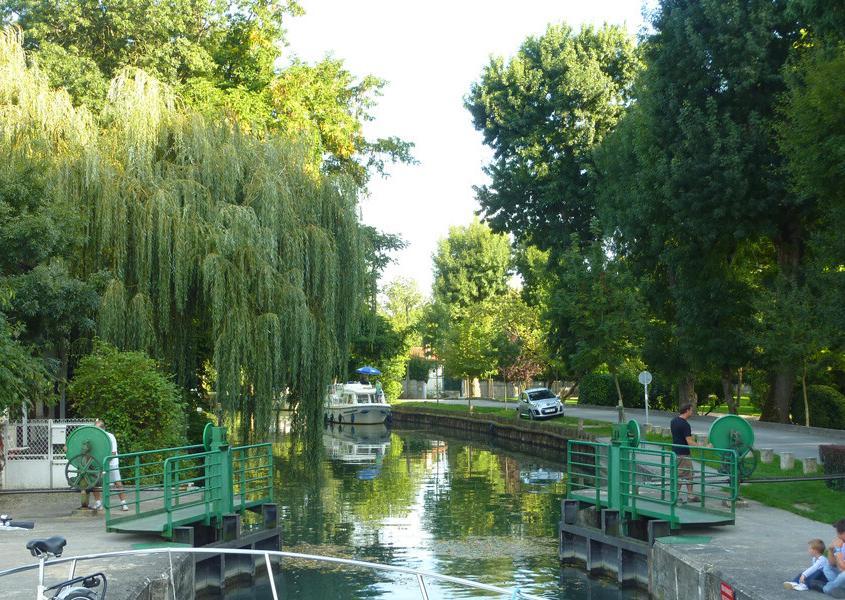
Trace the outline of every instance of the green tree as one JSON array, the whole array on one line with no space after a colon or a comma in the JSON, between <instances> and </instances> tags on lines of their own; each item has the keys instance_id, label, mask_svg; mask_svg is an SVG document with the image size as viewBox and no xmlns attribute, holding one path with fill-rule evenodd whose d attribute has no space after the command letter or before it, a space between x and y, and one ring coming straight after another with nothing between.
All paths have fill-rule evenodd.
<instances>
[{"instance_id":1,"label":"green tree","mask_svg":"<svg viewBox=\"0 0 845 600\"><path fill-rule=\"evenodd\" d=\"M405 371L408 359L408 341L404 332L398 331L385 316L367 311L362 318L365 323L361 333L353 337L347 370L349 378L356 378L355 370L365 365L376 366L382 373L380 377L385 394L389 399L394 400L400 396L402 389L401 381L405 376Z\"/></svg>"},{"instance_id":2,"label":"green tree","mask_svg":"<svg viewBox=\"0 0 845 600\"><path fill-rule=\"evenodd\" d=\"M6 23L15 23L26 31L26 49L35 51L53 86L68 89L74 97L94 109L105 99L109 81L126 66L137 67L170 84L184 83L196 78L212 80L224 87L243 87L255 91L267 85L274 74L273 65L279 53L278 43L282 40L282 20L287 15L302 12L295 2L268 2L261 0L171 0L164 2L153 0L119 0L105 4L91 0L45 3L34 0L1 0L0 13Z\"/></svg>"},{"instance_id":3,"label":"green tree","mask_svg":"<svg viewBox=\"0 0 845 600\"><path fill-rule=\"evenodd\" d=\"M107 427L120 441L122 453L178 446L184 444L186 431L186 416L179 389L169 376L165 374L151 358L141 352L121 352L112 346L100 342L95 345L94 351L82 359L69 389L69 395L73 406L80 416L103 419Z\"/></svg>"},{"instance_id":4,"label":"green tree","mask_svg":"<svg viewBox=\"0 0 845 600\"><path fill-rule=\"evenodd\" d=\"M522 385L526 385L546 369L549 359L544 333L541 323L541 312L539 308L526 303L518 291L510 289L496 302L497 308L495 331L492 346L496 360L497 371L504 379Z\"/></svg>"},{"instance_id":5,"label":"green tree","mask_svg":"<svg viewBox=\"0 0 845 600\"><path fill-rule=\"evenodd\" d=\"M527 39L512 59L493 58L471 89L465 103L472 116L475 127L484 134L484 142L494 150L494 161L484 169L492 183L475 188L484 218L496 232L510 232L520 241L529 242L541 248L568 245L571 232L587 239L594 210L592 149L614 127L630 101L630 87L640 66L634 41L621 26L585 27L576 32L566 25L548 26L544 35Z\"/></svg>"},{"instance_id":6,"label":"green tree","mask_svg":"<svg viewBox=\"0 0 845 600\"><path fill-rule=\"evenodd\" d=\"M434 267L433 301L427 313L424 340L430 344L438 358L442 360L450 374L472 379L473 391L478 390L477 378L494 374L497 363L491 346L495 332L495 301L506 292L508 272L511 264L509 243L506 236L493 233L487 225L475 221L466 227L452 227L447 238L441 239L433 259Z\"/></svg>"},{"instance_id":7,"label":"green tree","mask_svg":"<svg viewBox=\"0 0 845 600\"><path fill-rule=\"evenodd\" d=\"M511 263L509 243L506 236L493 233L487 225L476 221L465 227L456 226L450 228L448 237L440 240L434 258L434 272L433 293L435 302L443 303L452 311L460 311L504 293L507 288L507 278Z\"/></svg>"},{"instance_id":8,"label":"green tree","mask_svg":"<svg viewBox=\"0 0 845 600\"><path fill-rule=\"evenodd\" d=\"M413 163L411 154L412 144L393 137L368 141L363 134L363 122L373 120L369 112L375 105L375 98L380 95L386 82L373 76L367 76L358 81L338 59L327 58L312 66L297 60L273 79L269 87L274 125L292 137L303 137L310 142L315 164L322 164L324 156L329 156L324 167L330 172L347 174L360 185L365 185L371 170L384 175L385 161Z\"/></svg>"},{"instance_id":9,"label":"green tree","mask_svg":"<svg viewBox=\"0 0 845 600\"><path fill-rule=\"evenodd\" d=\"M619 406L624 404L618 380L618 373L627 362L639 356L644 315L637 288L624 260L609 256L602 241L594 241L582 250L578 237L573 233L569 249L562 254L556 267L557 281L549 306L548 317L551 323L550 344L553 350L565 360L569 373L577 379L603 366L613 375L618 397Z\"/></svg>"},{"instance_id":10,"label":"green tree","mask_svg":"<svg viewBox=\"0 0 845 600\"><path fill-rule=\"evenodd\" d=\"M0 38L0 129L20 132L11 150L40 166L42 187L52 202L78 216L84 236L68 248L66 265L80 281L104 272L106 283L96 322L101 336L122 349L148 349L169 364L184 387L196 387L198 373L207 359L214 368L217 397L227 410L254 413L261 423L280 394L288 389L301 417L320 418L323 387L343 368L363 297L364 258L357 209L357 187L344 177L330 177L312 171L303 147L272 135L256 136L226 122L208 122L176 102L170 89L140 71L125 71L112 82L106 105L96 118L85 108L75 108L65 91L52 91L44 73L27 63L18 34L8 29Z\"/></svg>"},{"instance_id":11,"label":"green tree","mask_svg":"<svg viewBox=\"0 0 845 600\"><path fill-rule=\"evenodd\" d=\"M409 334L417 330L426 304L425 299L419 290L416 280L399 277L389 283L384 290L384 300L382 309L397 331Z\"/></svg>"},{"instance_id":12,"label":"green tree","mask_svg":"<svg viewBox=\"0 0 845 600\"><path fill-rule=\"evenodd\" d=\"M637 86L637 105L604 146L617 156L603 165L601 183L612 216L602 215L621 237L620 248L642 274L658 285L653 296L662 308L665 338L683 355L679 361L688 371L681 379L682 396L688 395L696 371L716 368L725 376L748 359L748 348L742 344L751 323L754 287L762 282L747 276L774 262L785 277L797 281L801 275L806 229L812 214L803 197L790 192L773 132L778 98L785 88L782 70L797 33L795 20L789 15L784 2L764 3L664 0L653 15L654 32L643 47L648 66ZM777 418L787 420L796 366L782 363L772 368L771 405L777 407Z\"/></svg>"},{"instance_id":13,"label":"green tree","mask_svg":"<svg viewBox=\"0 0 845 600\"><path fill-rule=\"evenodd\" d=\"M92 1L43 3L35 0L0 0L0 15L4 23L20 25L26 33L26 47L47 75L52 86L66 89L74 100L97 113L106 99L110 81L128 67L139 68L175 89L195 110L214 120L226 114L248 131L259 133L269 129L307 143L313 167L351 176L358 185L365 185L371 172L383 173L387 162L412 162L411 144L393 136L367 141L362 132L363 123L372 119L371 110L385 83L372 75L357 79L339 59L327 58L312 66L297 60L280 72L276 67L284 42L284 21L303 12L296 0L167 0L119 0L107 3Z\"/></svg>"},{"instance_id":14,"label":"green tree","mask_svg":"<svg viewBox=\"0 0 845 600\"><path fill-rule=\"evenodd\" d=\"M497 359L494 343L497 332L497 306L493 298L488 300L471 304L453 317L446 332L445 337L437 351L437 355L443 363L446 371L450 376L462 378L471 382L472 388L468 395L473 398L481 394L477 383L480 378L492 376L497 371Z\"/></svg>"}]
</instances>

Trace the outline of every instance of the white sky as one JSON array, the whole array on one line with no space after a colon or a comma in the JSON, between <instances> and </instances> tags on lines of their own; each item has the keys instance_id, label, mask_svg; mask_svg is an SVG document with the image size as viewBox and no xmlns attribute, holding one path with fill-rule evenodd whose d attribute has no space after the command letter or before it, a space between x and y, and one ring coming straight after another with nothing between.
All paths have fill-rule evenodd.
<instances>
[{"instance_id":1,"label":"white sky","mask_svg":"<svg viewBox=\"0 0 845 600\"><path fill-rule=\"evenodd\" d=\"M395 135L416 144L414 154L420 165L390 167L390 178L372 180L370 197L362 200L363 220L381 230L401 235L409 245L384 272L383 284L399 276L415 279L424 293L429 294L432 278L432 256L438 240L448 234L449 226L469 224L478 208L471 186L486 182L481 169L491 158L463 105L463 98L492 55L512 56L527 36L542 34L548 24L565 21L576 28L585 23L600 25L605 22L624 24L635 35L642 24L641 0L463 0L415 2L404 0L300 0L307 14L287 21L288 51L313 64L329 53L344 60L348 69L359 77L370 73L389 82L374 112L375 120L365 126L368 139Z\"/></svg>"}]
</instances>

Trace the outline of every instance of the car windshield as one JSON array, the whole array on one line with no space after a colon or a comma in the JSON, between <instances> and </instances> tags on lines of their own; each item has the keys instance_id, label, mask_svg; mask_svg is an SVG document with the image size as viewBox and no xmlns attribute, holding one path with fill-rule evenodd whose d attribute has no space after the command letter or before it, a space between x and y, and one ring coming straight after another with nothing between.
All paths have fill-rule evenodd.
<instances>
[{"instance_id":1,"label":"car windshield","mask_svg":"<svg viewBox=\"0 0 845 600\"><path fill-rule=\"evenodd\" d=\"M551 399L556 397L548 388L540 390L529 392L529 396L530 400L534 400Z\"/></svg>"}]
</instances>

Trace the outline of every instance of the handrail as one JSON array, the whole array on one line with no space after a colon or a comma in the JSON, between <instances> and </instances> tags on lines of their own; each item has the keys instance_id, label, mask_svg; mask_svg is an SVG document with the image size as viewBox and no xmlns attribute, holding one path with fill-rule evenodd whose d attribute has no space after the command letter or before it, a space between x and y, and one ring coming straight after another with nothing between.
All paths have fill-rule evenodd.
<instances>
[{"instance_id":1,"label":"handrail","mask_svg":"<svg viewBox=\"0 0 845 600\"><path fill-rule=\"evenodd\" d=\"M325 556L279 551L224 548L150 548L147 549L118 551L57 558L41 563L37 563L0 571L0 577L37 569L41 564L45 566L70 562L74 564L83 561L114 557L156 554L167 554L172 558L172 554L213 554L246 555L263 557L266 565L274 600L279 600L275 588L270 557L288 558L330 563L371 569L375 571L384 571L415 575L419 584L422 598L428 598L424 580L427 578L495 593L515 599L530 600L543 600L538 596L523 593L516 589L507 589L462 578L421 570L398 566ZM173 576L171 569L171 581Z\"/></svg>"}]
</instances>

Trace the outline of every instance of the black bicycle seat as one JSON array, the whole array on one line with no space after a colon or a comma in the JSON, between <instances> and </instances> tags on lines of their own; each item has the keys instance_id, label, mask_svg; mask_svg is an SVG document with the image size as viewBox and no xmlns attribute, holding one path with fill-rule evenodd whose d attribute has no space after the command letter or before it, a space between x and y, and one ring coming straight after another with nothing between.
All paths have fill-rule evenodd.
<instances>
[{"instance_id":1,"label":"black bicycle seat","mask_svg":"<svg viewBox=\"0 0 845 600\"><path fill-rule=\"evenodd\" d=\"M38 556L45 553L58 557L61 556L63 549L67 543L66 538L59 536L54 536L46 539L41 539L31 540L26 544L26 548L30 551L33 556Z\"/></svg>"}]
</instances>

